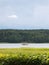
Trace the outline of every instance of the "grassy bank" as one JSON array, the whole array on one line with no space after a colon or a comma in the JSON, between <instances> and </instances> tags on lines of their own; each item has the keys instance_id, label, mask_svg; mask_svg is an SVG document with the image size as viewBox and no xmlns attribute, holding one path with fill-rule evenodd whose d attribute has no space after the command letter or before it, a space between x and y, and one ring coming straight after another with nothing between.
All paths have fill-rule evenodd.
<instances>
[{"instance_id":1,"label":"grassy bank","mask_svg":"<svg viewBox=\"0 0 49 65\"><path fill-rule=\"evenodd\" d=\"M16 48L18 49L14 48L16 49L0 49L0 65L49 65L49 49L45 48Z\"/></svg>"}]
</instances>

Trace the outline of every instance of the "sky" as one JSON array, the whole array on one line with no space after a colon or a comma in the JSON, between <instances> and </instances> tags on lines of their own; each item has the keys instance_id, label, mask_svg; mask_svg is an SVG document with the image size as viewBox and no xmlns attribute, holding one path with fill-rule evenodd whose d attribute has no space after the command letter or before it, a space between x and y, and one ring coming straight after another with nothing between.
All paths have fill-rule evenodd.
<instances>
[{"instance_id":1,"label":"sky","mask_svg":"<svg viewBox=\"0 0 49 65\"><path fill-rule=\"evenodd\" d=\"M49 0L0 0L0 29L49 29Z\"/></svg>"}]
</instances>

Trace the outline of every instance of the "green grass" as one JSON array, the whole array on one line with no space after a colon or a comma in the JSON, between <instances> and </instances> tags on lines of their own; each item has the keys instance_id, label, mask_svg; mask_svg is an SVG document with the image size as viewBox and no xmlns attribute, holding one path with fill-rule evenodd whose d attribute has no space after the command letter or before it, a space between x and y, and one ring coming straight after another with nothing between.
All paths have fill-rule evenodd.
<instances>
[{"instance_id":1,"label":"green grass","mask_svg":"<svg viewBox=\"0 0 49 65\"><path fill-rule=\"evenodd\" d=\"M21 54L25 53L30 54L28 53L33 54L31 53L36 54L34 53L39 54L37 53L43 54L44 53L49 54L49 48L2 48L1 50L0 48L0 53L5 54L12 54L23 53Z\"/></svg>"},{"instance_id":2,"label":"green grass","mask_svg":"<svg viewBox=\"0 0 49 65\"><path fill-rule=\"evenodd\" d=\"M10 49L6 48L7 49L2 48L1 50L0 48L0 65L49 65L49 48L14 48Z\"/></svg>"}]
</instances>

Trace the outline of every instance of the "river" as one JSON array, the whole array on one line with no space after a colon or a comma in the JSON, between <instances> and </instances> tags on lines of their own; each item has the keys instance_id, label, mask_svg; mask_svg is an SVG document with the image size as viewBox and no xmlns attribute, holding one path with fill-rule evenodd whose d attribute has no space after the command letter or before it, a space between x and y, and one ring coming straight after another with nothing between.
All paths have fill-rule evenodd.
<instances>
[{"instance_id":1,"label":"river","mask_svg":"<svg viewBox=\"0 0 49 65\"><path fill-rule=\"evenodd\" d=\"M18 43L0 43L0 48L21 48L25 47L32 48L49 48L49 43L28 43L30 44L26 43L28 44Z\"/></svg>"}]
</instances>

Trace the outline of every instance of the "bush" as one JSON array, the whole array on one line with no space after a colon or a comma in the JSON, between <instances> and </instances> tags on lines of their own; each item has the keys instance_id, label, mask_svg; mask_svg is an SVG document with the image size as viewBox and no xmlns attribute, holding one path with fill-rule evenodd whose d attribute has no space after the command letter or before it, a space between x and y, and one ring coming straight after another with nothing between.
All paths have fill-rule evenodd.
<instances>
[{"instance_id":1,"label":"bush","mask_svg":"<svg viewBox=\"0 0 49 65\"><path fill-rule=\"evenodd\" d=\"M47 55L39 55L41 54L37 55L31 55L27 56L24 54L16 54L14 55L10 54L12 55L2 54L0 57L0 65L49 65L49 57L48 59Z\"/></svg>"}]
</instances>

